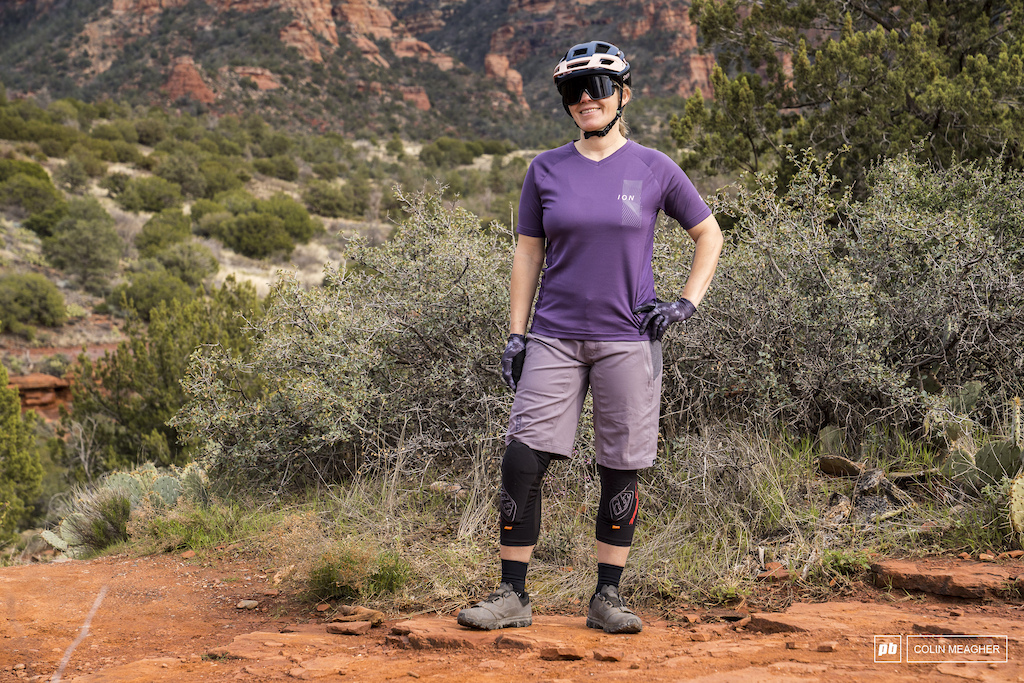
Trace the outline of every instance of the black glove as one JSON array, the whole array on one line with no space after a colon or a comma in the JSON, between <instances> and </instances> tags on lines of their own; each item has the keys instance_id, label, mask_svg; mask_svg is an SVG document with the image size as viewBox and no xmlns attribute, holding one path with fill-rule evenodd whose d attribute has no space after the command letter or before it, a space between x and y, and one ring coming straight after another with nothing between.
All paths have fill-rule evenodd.
<instances>
[{"instance_id":1,"label":"black glove","mask_svg":"<svg viewBox=\"0 0 1024 683\"><path fill-rule=\"evenodd\" d=\"M660 341L668 327L673 323L687 320L696 312L696 307L688 300L683 298L678 301L669 303L655 299L640 306L633 310L634 315L646 314L640 322L640 333L646 333L654 340Z\"/></svg>"},{"instance_id":2,"label":"black glove","mask_svg":"<svg viewBox=\"0 0 1024 683\"><path fill-rule=\"evenodd\" d=\"M501 370L503 379L514 393L521 375L525 359L526 339L524 335L518 334L511 334L501 358Z\"/></svg>"}]
</instances>

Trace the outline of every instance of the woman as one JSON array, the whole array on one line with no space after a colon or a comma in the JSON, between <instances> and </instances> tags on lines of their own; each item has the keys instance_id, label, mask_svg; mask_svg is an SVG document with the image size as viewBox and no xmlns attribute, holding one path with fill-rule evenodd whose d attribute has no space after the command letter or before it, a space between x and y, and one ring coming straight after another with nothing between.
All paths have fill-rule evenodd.
<instances>
[{"instance_id":1,"label":"woman","mask_svg":"<svg viewBox=\"0 0 1024 683\"><path fill-rule=\"evenodd\" d=\"M723 243L715 217L680 168L664 154L628 141L620 118L632 96L630 68L622 51L607 42L593 41L572 47L555 68L554 79L565 109L582 132L578 140L536 156L527 173L522 192L510 290L510 337L502 358L502 376L516 394L506 439L499 510L502 576L499 588L482 602L459 613L458 623L472 628L491 629L531 625L532 611L525 585L528 564L540 530L541 483L550 461L571 456L578 420L588 387L593 397L596 458L601 482L601 499L596 525L598 568L597 588L589 606L587 626L611 633L639 633L643 623L619 598L619 581L629 553L638 511L638 470L652 465L656 456L661 385L661 339L668 326L691 317L708 289ZM652 262L655 223L660 209L680 222L697 244L689 277L678 302L662 302L655 297ZM529 336L526 328L544 261L546 265Z\"/></svg>"}]
</instances>

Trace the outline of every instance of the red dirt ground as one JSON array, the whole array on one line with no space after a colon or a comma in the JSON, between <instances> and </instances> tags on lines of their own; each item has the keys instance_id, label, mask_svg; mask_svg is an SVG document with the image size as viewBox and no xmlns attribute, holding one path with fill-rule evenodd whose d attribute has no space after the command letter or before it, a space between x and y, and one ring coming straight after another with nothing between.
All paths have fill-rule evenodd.
<instances>
[{"instance_id":1,"label":"red dirt ground","mask_svg":"<svg viewBox=\"0 0 1024 683\"><path fill-rule=\"evenodd\" d=\"M325 628L334 611L320 613L286 593L274 595L273 571L261 570L256 562L219 555L185 559L170 555L136 558L123 556L57 563L0 568L0 680L75 681L97 682L331 680L357 681L424 680L453 682L504 681L737 681L1024 681L1024 631L1019 600L947 598L861 586L843 602L795 603L782 612L763 613L748 607L750 620L725 621L743 613L681 608L668 615L641 611L646 626L641 634L612 636L585 627L584 614L545 614L542 596L536 596L534 626L495 632L473 632L457 626L452 613L406 618L397 614L364 635L331 635ZM908 634L967 634L1008 637L993 641L1005 650L983 663L907 663ZM901 635L900 663L876 663L876 635ZM954 560L929 560L931 566L981 566ZM235 607L244 598L260 602L253 611ZM1015 574L1024 574L1024 563L1001 563Z\"/></svg>"}]
</instances>

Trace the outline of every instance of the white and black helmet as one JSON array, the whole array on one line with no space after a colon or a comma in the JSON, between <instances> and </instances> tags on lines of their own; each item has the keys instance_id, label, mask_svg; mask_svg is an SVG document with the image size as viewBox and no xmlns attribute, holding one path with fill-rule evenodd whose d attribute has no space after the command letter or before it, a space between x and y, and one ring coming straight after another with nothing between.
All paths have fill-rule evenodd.
<instances>
[{"instance_id":1,"label":"white and black helmet","mask_svg":"<svg viewBox=\"0 0 1024 683\"><path fill-rule=\"evenodd\" d=\"M585 90L591 99L598 100L612 96L617 90L619 97L619 103L616 116L603 130L583 132L585 138L605 136L622 115L622 92L624 87L631 87L632 80L630 67L622 50L610 43L603 41L592 41L573 46L556 66L553 77L556 86L562 98L563 108L571 117L570 106L579 102Z\"/></svg>"},{"instance_id":2,"label":"white and black helmet","mask_svg":"<svg viewBox=\"0 0 1024 683\"><path fill-rule=\"evenodd\" d=\"M609 76L621 85L631 86L630 66L623 51L610 43L602 41L591 41L576 45L569 49L554 71L554 82L557 88L567 80L580 76L604 74Z\"/></svg>"}]
</instances>

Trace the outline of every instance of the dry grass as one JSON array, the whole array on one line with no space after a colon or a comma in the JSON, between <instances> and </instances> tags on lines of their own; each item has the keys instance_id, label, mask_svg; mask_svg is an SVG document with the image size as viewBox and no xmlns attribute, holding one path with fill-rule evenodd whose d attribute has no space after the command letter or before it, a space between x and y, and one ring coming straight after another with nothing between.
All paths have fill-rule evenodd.
<instances>
[{"instance_id":1,"label":"dry grass","mask_svg":"<svg viewBox=\"0 0 1024 683\"><path fill-rule=\"evenodd\" d=\"M641 518L622 589L632 602L649 607L679 603L726 604L756 591L755 578L765 561L781 561L795 577L784 600L800 592L821 599L842 591L864 570L870 552L935 551L947 533L971 534L963 519L985 526L991 506L979 500L971 510L925 505L878 526L828 525L823 516L831 494L851 486L853 482L828 478L814 470L815 447L742 430L712 430L676 441L655 467L642 473ZM459 493L430 485L441 477L409 447L374 460L387 466L359 474L344 486L309 492L297 503L229 505L229 512L173 510L162 523L132 524L138 543L154 528L219 543L240 541L311 600L330 594L392 613L452 612L492 590L500 575L494 502L497 492L497 455L481 456L475 467L468 470ZM544 523L527 584L539 610L557 610L586 601L597 577L592 526L599 493L588 453L572 462L554 462L544 485ZM991 530L975 529L979 542L992 541ZM216 528L205 535L194 531L206 524ZM175 548L195 542L173 537ZM931 522L934 533L921 532L923 522Z\"/></svg>"}]
</instances>

